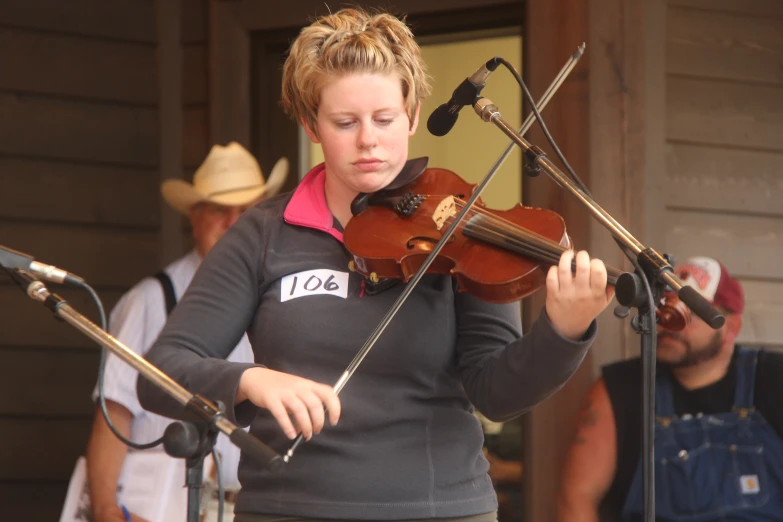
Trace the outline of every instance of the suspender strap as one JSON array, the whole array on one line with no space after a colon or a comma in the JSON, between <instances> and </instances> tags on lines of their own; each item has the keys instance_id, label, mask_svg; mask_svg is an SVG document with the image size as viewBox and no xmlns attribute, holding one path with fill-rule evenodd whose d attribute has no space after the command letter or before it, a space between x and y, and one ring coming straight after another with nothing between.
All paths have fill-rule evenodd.
<instances>
[{"instance_id":1,"label":"suspender strap","mask_svg":"<svg viewBox=\"0 0 783 522\"><path fill-rule=\"evenodd\" d=\"M735 394L735 409L739 409L752 410L754 401L755 381L757 360L757 350L740 347L738 350L736 363L737 365L737 376Z\"/></svg>"},{"instance_id":2,"label":"suspender strap","mask_svg":"<svg viewBox=\"0 0 783 522\"><path fill-rule=\"evenodd\" d=\"M173 283L168 275L165 271L161 271L154 275L154 276L160 283L162 287L164 295L167 314L169 316L177 303L177 299L174 290Z\"/></svg>"},{"instance_id":3,"label":"suspender strap","mask_svg":"<svg viewBox=\"0 0 783 522\"><path fill-rule=\"evenodd\" d=\"M656 400L656 415L659 420L667 419L671 419L675 414L673 394L673 387L668 372L659 370L656 375Z\"/></svg>"}]
</instances>

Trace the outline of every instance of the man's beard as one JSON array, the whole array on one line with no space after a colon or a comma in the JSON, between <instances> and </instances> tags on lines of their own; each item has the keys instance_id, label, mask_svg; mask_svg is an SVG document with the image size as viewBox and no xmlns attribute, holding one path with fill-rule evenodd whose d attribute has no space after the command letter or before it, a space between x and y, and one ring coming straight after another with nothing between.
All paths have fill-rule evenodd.
<instances>
[{"instance_id":1,"label":"man's beard","mask_svg":"<svg viewBox=\"0 0 783 522\"><path fill-rule=\"evenodd\" d=\"M694 349L693 345L688 340L681 337L676 333L665 333L663 336L680 341L685 347L685 353L679 361L667 363L674 368L682 368L691 367L714 358L720 353L723 342L723 338L722 331L715 331L710 339L702 346L698 349ZM662 335L659 333L659 340Z\"/></svg>"}]
</instances>

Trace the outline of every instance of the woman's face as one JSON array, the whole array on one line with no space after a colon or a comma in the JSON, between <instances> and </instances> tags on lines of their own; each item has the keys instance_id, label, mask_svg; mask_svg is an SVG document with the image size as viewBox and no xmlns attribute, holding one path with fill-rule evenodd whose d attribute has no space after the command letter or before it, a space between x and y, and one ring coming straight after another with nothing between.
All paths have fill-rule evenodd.
<instances>
[{"instance_id":1,"label":"woman's face","mask_svg":"<svg viewBox=\"0 0 783 522\"><path fill-rule=\"evenodd\" d=\"M407 159L409 137L415 133L418 121L418 107L412 124L405 109L401 80L398 74L355 73L343 76L332 81L323 88L316 122L318 137L305 125L306 130L312 141L322 145L326 165L327 185L331 185L341 193L376 192L389 184L401 170Z\"/></svg>"}]
</instances>

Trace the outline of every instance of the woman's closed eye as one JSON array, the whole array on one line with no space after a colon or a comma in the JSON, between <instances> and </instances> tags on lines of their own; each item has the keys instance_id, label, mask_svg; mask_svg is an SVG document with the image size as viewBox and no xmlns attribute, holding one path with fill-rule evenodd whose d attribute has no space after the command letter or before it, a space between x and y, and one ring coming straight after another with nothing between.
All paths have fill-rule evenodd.
<instances>
[{"instance_id":1,"label":"woman's closed eye","mask_svg":"<svg viewBox=\"0 0 783 522\"><path fill-rule=\"evenodd\" d=\"M397 117L375 117L373 120L374 124L381 127L386 127L392 125L395 121ZM349 129L353 127L357 124L358 120L353 119L351 120L340 120L334 121L334 125L340 129Z\"/></svg>"}]
</instances>

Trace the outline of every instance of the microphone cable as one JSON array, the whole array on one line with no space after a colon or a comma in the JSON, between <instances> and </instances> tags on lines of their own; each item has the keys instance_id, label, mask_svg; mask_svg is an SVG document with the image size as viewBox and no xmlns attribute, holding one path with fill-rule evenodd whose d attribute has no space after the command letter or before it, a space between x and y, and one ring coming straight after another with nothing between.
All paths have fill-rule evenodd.
<instances>
[{"instance_id":1,"label":"microphone cable","mask_svg":"<svg viewBox=\"0 0 783 522\"><path fill-rule=\"evenodd\" d=\"M98 379L98 393L100 410L109 429L122 443L131 448L139 450L150 449L159 445L163 442L165 435L155 440L144 443L137 443L124 436L117 428L113 422L107 408L104 390L105 367L107 360L107 350L101 346ZM225 497L222 475L221 460L216 449L213 445L211 452L215 467L218 490L218 522L223 522L224 497ZM101 329L108 332L105 310L100 298L91 286L82 280L76 284L86 290L94 302L99 314ZM203 358L209 358L204 352L193 347L185 346L190 350Z\"/></svg>"}]
</instances>

